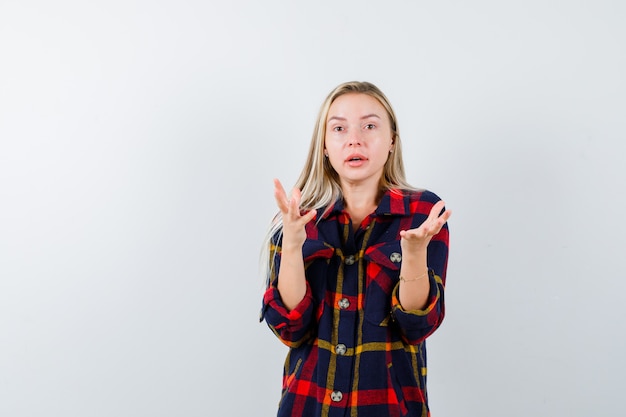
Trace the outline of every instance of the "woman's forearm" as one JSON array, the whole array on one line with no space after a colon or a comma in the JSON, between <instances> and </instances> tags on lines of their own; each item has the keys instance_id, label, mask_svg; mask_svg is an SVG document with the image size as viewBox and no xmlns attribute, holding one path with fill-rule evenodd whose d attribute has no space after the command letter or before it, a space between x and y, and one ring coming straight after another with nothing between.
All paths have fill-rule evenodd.
<instances>
[{"instance_id":1,"label":"woman's forearm","mask_svg":"<svg viewBox=\"0 0 626 417\"><path fill-rule=\"evenodd\" d=\"M299 250L294 249L290 250L283 250L281 254L281 260L277 287L284 305L289 310L294 309L302 300L306 293L306 282L304 264L301 247Z\"/></svg>"},{"instance_id":2,"label":"woman's forearm","mask_svg":"<svg viewBox=\"0 0 626 417\"><path fill-rule=\"evenodd\" d=\"M430 281L428 275L428 270L426 252L426 248L417 252L411 253L403 253L402 262L400 273L401 278L399 292L399 300L404 310L420 310L426 307L430 290Z\"/></svg>"}]
</instances>

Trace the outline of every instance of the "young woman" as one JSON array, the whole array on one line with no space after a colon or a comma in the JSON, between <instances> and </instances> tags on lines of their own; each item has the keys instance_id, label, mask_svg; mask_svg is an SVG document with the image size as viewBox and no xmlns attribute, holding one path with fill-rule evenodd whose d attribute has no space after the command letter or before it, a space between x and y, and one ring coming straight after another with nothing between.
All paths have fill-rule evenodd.
<instances>
[{"instance_id":1,"label":"young woman","mask_svg":"<svg viewBox=\"0 0 626 417\"><path fill-rule=\"evenodd\" d=\"M405 179L400 140L396 117L386 97L375 85L365 82L348 82L334 89L322 105L314 131L307 161L294 190L287 194L279 181L275 180L275 198L280 211L268 235L268 280L261 317L290 350L285 362L283 384L278 416L302 417L335 416L382 417L389 416L429 416L426 387L426 338L438 328L444 316L444 295L448 250L448 220L450 213L436 194L410 186Z\"/></svg>"}]
</instances>

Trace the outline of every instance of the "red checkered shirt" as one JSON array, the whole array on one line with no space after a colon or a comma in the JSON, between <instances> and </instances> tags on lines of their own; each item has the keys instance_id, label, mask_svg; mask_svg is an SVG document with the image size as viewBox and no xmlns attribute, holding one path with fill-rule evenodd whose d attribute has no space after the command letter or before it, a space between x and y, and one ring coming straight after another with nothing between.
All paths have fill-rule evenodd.
<instances>
[{"instance_id":1,"label":"red checkered shirt","mask_svg":"<svg viewBox=\"0 0 626 417\"><path fill-rule=\"evenodd\" d=\"M429 416L426 387L426 350L425 339L437 329L444 317L444 290L448 252L448 231L447 223L428 245L427 260L429 268L430 291L426 307L422 310L404 311L398 300L399 271L402 260L399 232L417 227L424 221L439 198L431 192L390 190L385 193L377 209L354 231L349 217L340 200L327 210L319 210L321 219L309 223L306 228L307 238L303 246L307 289L304 299L291 311L286 309L277 290L277 279L280 266L280 238L276 237L271 244L277 251L267 291L264 296L261 316L281 341L290 347L285 363L281 397L278 410L278 417L356 416L361 417Z\"/></svg>"}]
</instances>

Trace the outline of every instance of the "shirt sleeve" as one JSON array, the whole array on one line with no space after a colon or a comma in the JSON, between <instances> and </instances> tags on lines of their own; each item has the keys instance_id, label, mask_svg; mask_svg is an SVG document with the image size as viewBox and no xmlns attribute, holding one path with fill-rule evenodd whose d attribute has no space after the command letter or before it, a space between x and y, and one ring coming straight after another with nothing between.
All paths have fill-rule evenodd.
<instances>
[{"instance_id":1,"label":"shirt sleeve","mask_svg":"<svg viewBox=\"0 0 626 417\"><path fill-rule=\"evenodd\" d=\"M276 286L272 285L266 290L263 299L263 308L261 320L265 320L269 327L284 344L290 347L297 347L308 338L309 332L309 328L308 324L311 320L313 312L313 303L310 286L307 281L307 290L304 298L294 309L289 311L284 305Z\"/></svg>"},{"instance_id":2,"label":"shirt sleeve","mask_svg":"<svg viewBox=\"0 0 626 417\"><path fill-rule=\"evenodd\" d=\"M420 343L433 333L441 324L445 315L445 309L444 296L447 268L449 233L447 223L438 234L433 237L428 247L427 257L429 268L428 278L430 282L430 290L425 308L420 310L405 310L401 305L399 299L399 282L395 287L392 293L392 315L400 328L404 339L407 343L415 345Z\"/></svg>"},{"instance_id":3,"label":"shirt sleeve","mask_svg":"<svg viewBox=\"0 0 626 417\"><path fill-rule=\"evenodd\" d=\"M280 246L271 245L270 251L274 260L273 265L268 282L268 286L264 294L260 321L265 320L268 326L284 344L290 347L296 347L307 341L312 336L315 322L315 313L317 306L309 280L307 278L305 296L294 309L288 310L285 306L277 287L278 283L278 273L280 266ZM307 240L303 248L303 255L305 264L312 259L319 257L327 258L332 255L332 249L320 243Z\"/></svg>"}]
</instances>

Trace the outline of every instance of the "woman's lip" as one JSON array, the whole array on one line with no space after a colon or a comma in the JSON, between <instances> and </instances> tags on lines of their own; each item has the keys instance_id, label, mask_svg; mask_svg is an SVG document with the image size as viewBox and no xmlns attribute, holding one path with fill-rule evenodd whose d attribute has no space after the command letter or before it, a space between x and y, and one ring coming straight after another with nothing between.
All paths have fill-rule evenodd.
<instances>
[{"instance_id":1,"label":"woman's lip","mask_svg":"<svg viewBox=\"0 0 626 417\"><path fill-rule=\"evenodd\" d=\"M368 161L367 160L363 158L357 159L350 158L345 161L346 164L351 167L359 167L366 163Z\"/></svg>"},{"instance_id":2,"label":"woman's lip","mask_svg":"<svg viewBox=\"0 0 626 417\"><path fill-rule=\"evenodd\" d=\"M345 160L345 162L354 162L355 160L359 160L364 161L368 159L362 155L358 154L351 154L353 155L349 155Z\"/></svg>"}]
</instances>

